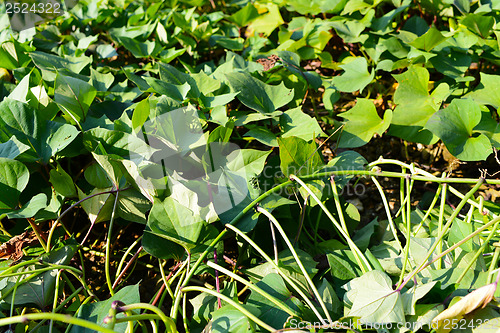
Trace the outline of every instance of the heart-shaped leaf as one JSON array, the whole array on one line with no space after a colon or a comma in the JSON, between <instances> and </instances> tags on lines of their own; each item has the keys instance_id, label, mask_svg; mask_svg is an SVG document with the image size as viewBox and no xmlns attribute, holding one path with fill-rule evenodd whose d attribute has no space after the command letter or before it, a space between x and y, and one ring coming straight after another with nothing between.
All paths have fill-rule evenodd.
<instances>
[{"instance_id":1,"label":"heart-shaped leaf","mask_svg":"<svg viewBox=\"0 0 500 333\"><path fill-rule=\"evenodd\" d=\"M369 142L375 133L380 135L388 129L392 118L392 111L387 109L384 113L384 117L382 120L379 116L373 102L367 99L360 99L358 98L355 106L350 110L339 115L347 120L344 126L339 143L339 147L346 148L352 148L361 146Z\"/></svg>"},{"instance_id":2,"label":"heart-shaped leaf","mask_svg":"<svg viewBox=\"0 0 500 333\"><path fill-rule=\"evenodd\" d=\"M478 125L481 119L481 111L478 105L472 99L454 99L448 107L439 111L430 118L425 127L430 130L444 142L451 154L464 161L485 160L492 152L490 140L485 135L473 130L476 125Z\"/></svg>"},{"instance_id":3,"label":"heart-shaped leaf","mask_svg":"<svg viewBox=\"0 0 500 333\"><path fill-rule=\"evenodd\" d=\"M293 98L293 90L286 88L283 82L278 86L272 85L268 85L245 72L237 72L233 73L225 74L229 84L234 91L240 93L236 96L245 106L265 114L271 114L281 107L290 102Z\"/></svg>"},{"instance_id":4,"label":"heart-shaped leaf","mask_svg":"<svg viewBox=\"0 0 500 333\"><path fill-rule=\"evenodd\" d=\"M362 92L365 87L373 80L375 73L374 71L368 73L368 64L365 58L359 57L351 61L346 64L340 66L345 72L339 76L337 76L332 79L332 83L337 90L344 92L352 92L360 90Z\"/></svg>"},{"instance_id":5,"label":"heart-shaped leaf","mask_svg":"<svg viewBox=\"0 0 500 333\"><path fill-rule=\"evenodd\" d=\"M430 95L428 90L429 78L429 72L424 68L416 66L410 66L406 72L402 74L394 75L399 84L394 96L394 101L397 105L394 111L392 119L392 124L389 130L389 134L397 136L406 140L428 144L435 143L439 138L432 133L424 128L429 119L439 108L442 101L448 93L448 88L447 84L441 84Z\"/></svg>"}]
</instances>

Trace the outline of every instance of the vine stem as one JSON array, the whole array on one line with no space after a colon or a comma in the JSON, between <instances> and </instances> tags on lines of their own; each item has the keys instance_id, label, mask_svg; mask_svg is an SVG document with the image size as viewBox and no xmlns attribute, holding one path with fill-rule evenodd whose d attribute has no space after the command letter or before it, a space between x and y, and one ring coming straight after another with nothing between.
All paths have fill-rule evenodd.
<instances>
[{"instance_id":1,"label":"vine stem","mask_svg":"<svg viewBox=\"0 0 500 333\"><path fill-rule=\"evenodd\" d=\"M267 299L281 309L291 316L296 316L292 309L286 305L286 303L282 301L277 299L260 288L254 284L244 279L238 275L230 271L215 263L208 261L207 264L208 266L217 270L225 274L235 280L241 283L253 291L254 291Z\"/></svg>"},{"instance_id":2,"label":"vine stem","mask_svg":"<svg viewBox=\"0 0 500 333\"><path fill-rule=\"evenodd\" d=\"M335 219L326 207L305 183L298 177L294 175L290 175L290 178L300 184L318 204L326 214L347 242L358 263L359 266L363 273L365 273L370 270L371 270L371 266L369 262L350 237L347 233L342 227Z\"/></svg>"},{"instance_id":3,"label":"vine stem","mask_svg":"<svg viewBox=\"0 0 500 333\"><path fill-rule=\"evenodd\" d=\"M473 264L477 262L477 260L484 250L489 243L491 239L494 235L498 227L498 221L493 227L491 231L484 242L481 246L477 251L474 256L470 261L466 269L464 269L460 276L456 281L456 284L459 285L462 280L465 276L468 271L469 271Z\"/></svg>"},{"instance_id":4,"label":"vine stem","mask_svg":"<svg viewBox=\"0 0 500 333\"><path fill-rule=\"evenodd\" d=\"M468 200L479 188L484 182L484 178L480 178L477 182L475 186L467 193L458 205L444 226L436 241L434 243L430 250L428 251L427 256L421 264L411 274L398 284L397 290L399 291L418 273L436 261L443 257L452 250L464 243L468 240L474 235L484 230L486 226L490 226L492 223L490 222L470 235L447 250L441 253L435 258L431 262L428 261L432 254L436 249L451 225L454 220ZM493 219L492 221L500 220L500 217Z\"/></svg>"},{"instance_id":5,"label":"vine stem","mask_svg":"<svg viewBox=\"0 0 500 333\"><path fill-rule=\"evenodd\" d=\"M106 240L106 250L105 265L105 269L106 281L112 297L114 294L114 287L111 282L110 269L110 256L111 240L112 232L116 210L116 208L118 200L119 192L117 191L115 195L115 198L110 220L108 228L108 232Z\"/></svg>"},{"instance_id":6,"label":"vine stem","mask_svg":"<svg viewBox=\"0 0 500 333\"><path fill-rule=\"evenodd\" d=\"M120 311L120 312L124 312L131 311L137 309L141 309L148 310L155 313L157 315L158 315L168 328L169 327L173 324L172 319L168 317L157 307L147 303L134 303L136 304L132 304L121 306L116 309Z\"/></svg>"},{"instance_id":7,"label":"vine stem","mask_svg":"<svg viewBox=\"0 0 500 333\"><path fill-rule=\"evenodd\" d=\"M289 239L287 237L283 229L279 223L273 215L266 210L259 206L258 205L257 211L262 213L272 222L281 235L288 247L308 283L313 291L314 295L321 307L327 318L328 322L332 322L330 315L322 298L301 261Z\"/></svg>"},{"instance_id":8,"label":"vine stem","mask_svg":"<svg viewBox=\"0 0 500 333\"><path fill-rule=\"evenodd\" d=\"M65 210L57 219L53 224L51 227L47 240L47 248L46 252L49 252L51 248L50 243L51 245L51 240L53 236L53 234L57 226L60 222L61 220L69 211L83 202L96 196L106 194L115 193L129 189L131 187L126 187L122 189L116 189L108 191L93 194L82 199L78 201Z\"/></svg>"},{"instance_id":9,"label":"vine stem","mask_svg":"<svg viewBox=\"0 0 500 333\"><path fill-rule=\"evenodd\" d=\"M0 326L3 326L35 320L51 320L61 322L72 325L75 325L87 328L96 331L104 333L115 333L113 330L103 327L95 323L75 317L56 313L47 312L45 313L33 313L17 316L5 318L0 319Z\"/></svg>"},{"instance_id":10,"label":"vine stem","mask_svg":"<svg viewBox=\"0 0 500 333\"><path fill-rule=\"evenodd\" d=\"M213 250L216 245L224 236L227 232L227 229L223 229L219 234L207 247L194 264L192 268L189 272L185 277L181 285L181 289L182 288L186 287L192 277L199 266L207 256L209 252ZM248 205L235 217L234 216L233 220L228 224L233 225L237 222L249 211L258 203L267 197L271 194L293 183L289 180L276 186L262 194ZM180 299L181 298L177 297L173 305L172 312L172 317L175 321L177 316L178 310L180 303Z\"/></svg>"},{"instance_id":11,"label":"vine stem","mask_svg":"<svg viewBox=\"0 0 500 333\"><path fill-rule=\"evenodd\" d=\"M297 285L289 276L283 273L279 266L275 264L273 260L254 242L246 235L237 228L231 225L225 226L230 229L249 243L267 262L271 264L281 277L300 295L315 314L320 321L324 322L324 320L314 305L304 292Z\"/></svg>"},{"instance_id":12,"label":"vine stem","mask_svg":"<svg viewBox=\"0 0 500 333\"><path fill-rule=\"evenodd\" d=\"M262 321L247 310L238 303L234 301L230 298L224 295L210 289L201 287L191 286L182 288L183 293L191 291L205 292L214 296L219 297L229 304L236 308L239 311L246 316L251 320L268 331L270 332L274 332L277 330Z\"/></svg>"},{"instance_id":13,"label":"vine stem","mask_svg":"<svg viewBox=\"0 0 500 333\"><path fill-rule=\"evenodd\" d=\"M396 160L380 159L367 165L369 168L381 164L393 164L402 165L412 170L413 173L416 170L426 176L420 176L412 174L408 177L416 181L420 181L442 183L461 183L472 184L477 183L477 179L463 178L438 178L429 173ZM396 172L389 172L378 170L334 170L336 171L320 172L309 175L301 176L301 179L306 181L324 178L335 175L370 176L379 177L402 178L408 175ZM257 204L273 193L278 191L292 184L293 180L288 180L272 188L264 193L254 200L238 213L229 224L234 225L249 211ZM192 268L182 281L181 288L186 287L192 277L199 266L205 259L208 254L225 235L228 230L224 229L219 234L207 247L194 264ZM176 298L172 310L172 317L175 322L180 302L180 298ZM490 184L500 184L500 179L489 179L485 181ZM456 190L450 187L450 191L459 196L463 195ZM478 204L471 201L471 204Z\"/></svg>"}]
</instances>

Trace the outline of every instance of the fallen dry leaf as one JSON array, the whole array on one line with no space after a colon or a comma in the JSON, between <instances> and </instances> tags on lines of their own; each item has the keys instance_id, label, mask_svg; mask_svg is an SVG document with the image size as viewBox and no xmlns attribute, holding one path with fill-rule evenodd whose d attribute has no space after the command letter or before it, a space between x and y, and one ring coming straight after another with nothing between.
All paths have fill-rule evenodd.
<instances>
[{"instance_id":1,"label":"fallen dry leaf","mask_svg":"<svg viewBox=\"0 0 500 333\"><path fill-rule=\"evenodd\" d=\"M23 233L12 238L8 241L0 245L0 259L9 259L15 262L21 259L23 255L22 249L27 246L37 241L38 241L33 231L27 231Z\"/></svg>"},{"instance_id":2,"label":"fallen dry leaf","mask_svg":"<svg viewBox=\"0 0 500 333\"><path fill-rule=\"evenodd\" d=\"M432 322L433 328L437 327L437 333L446 333L451 331L452 327L451 323L458 321L465 315L470 313L476 309L483 308L492 300L497 287L497 283L492 283L475 290L465 296L464 297L434 318Z\"/></svg>"}]
</instances>

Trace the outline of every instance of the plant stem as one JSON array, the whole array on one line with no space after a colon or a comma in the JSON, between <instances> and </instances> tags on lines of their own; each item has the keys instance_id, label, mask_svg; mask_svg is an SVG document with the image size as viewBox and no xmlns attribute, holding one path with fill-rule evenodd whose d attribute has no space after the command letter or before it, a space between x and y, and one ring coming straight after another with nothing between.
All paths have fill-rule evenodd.
<instances>
[{"instance_id":1,"label":"plant stem","mask_svg":"<svg viewBox=\"0 0 500 333\"><path fill-rule=\"evenodd\" d=\"M439 214L438 223L438 235L442 234L443 229L443 225L445 212L447 192L447 189L448 185L446 184L442 184L441 187L442 188ZM439 242L438 247L438 253L442 253L442 242ZM437 262L437 269L441 269L441 260Z\"/></svg>"},{"instance_id":2,"label":"plant stem","mask_svg":"<svg viewBox=\"0 0 500 333\"><path fill-rule=\"evenodd\" d=\"M497 222L493 227L491 231L486 239L481 246L476 252L474 256L469 262L468 266L464 269L460 276L456 281L456 284L459 285L462 280L470 269L474 263L476 263L478 258L483 252L486 247L489 243L491 239L494 235L499 224L499 222Z\"/></svg>"},{"instance_id":3,"label":"plant stem","mask_svg":"<svg viewBox=\"0 0 500 333\"><path fill-rule=\"evenodd\" d=\"M187 292L192 291L204 292L220 298L234 307L239 311L246 316L251 320L263 328L270 332L276 331L277 330L268 325L255 316L246 309L239 304L234 301L230 298L222 294L220 294L215 291L206 288L194 286L189 286L187 287L183 287L182 290L183 293Z\"/></svg>"},{"instance_id":4,"label":"plant stem","mask_svg":"<svg viewBox=\"0 0 500 333\"><path fill-rule=\"evenodd\" d=\"M457 208L448 222L445 226L443 231L429 251L425 259L418 268L417 268L398 285L397 290L401 290L415 275L430 265L455 249L469 240L473 237L497 222L500 221L500 217L496 217L491 221L475 231L471 234L448 249L438 255L430 261L428 261L430 257L436 248L438 243L444 236L444 235L454 219L456 215L461 208ZM467 194L459 205L460 206L462 202L466 202L471 195L481 186L483 178L481 178L473 189L467 193Z\"/></svg>"},{"instance_id":5,"label":"plant stem","mask_svg":"<svg viewBox=\"0 0 500 333\"><path fill-rule=\"evenodd\" d=\"M290 179L294 180L300 184L318 204L323 210L343 237L344 237L348 244L357 261L359 266L363 273L371 270L371 266L369 262L350 237L339 224L323 203L317 197L312 191L301 179L294 175L290 175Z\"/></svg>"},{"instance_id":6,"label":"plant stem","mask_svg":"<svg viewBox=\"0 0 500 333\"><path fill-rule=\"evenodd\" d=\"M141 241L142 237L143 236L140 236L129 246L123 255L117 268L117 271L115 275L115 279L118 279L119 274L122 270L122 267L125 262L126 258L130 253L135 246ZM141 248L142 250L142 245Z\"/></svg>"},{"instance_id":7,"label":"plant stem","mask_svg":"<svg viewBox=\"0 0 500 333\"><path fill-rule=\"evenodd\" d=\"M500 247L496 246L495 245L495 249L493 257L491 261L490 266L488 270L488 277L487 282L490 283L491 283L493 279L493 274L492 276L493 271L497 266L498 259L500 256Z\"/></svg>"},{"instance_id":8,"label":"plant stem","mask_svg":"<svg viewBox=\"0 0 500 333\"><path fill-rule=\"evenodd\" d=\"M372 176L371 179L376 186L381 196L388 220L388 222L394 237L398 245L399 249L401 253L403 252L403 248L397 234L397 231L394 222L392 218L392 214L385 194L380 184L376 178Z\"/></svg>"},{"instance_id":9,"label":"plant stem","mask_svg":"<svg viewBox=\"0 0 500 333\"><path fill-rule=\"evenodd\" d=\"M105 268L106 282L110 291L111 296L115 295L114 294L113 285L111 282L110 269L110 254L111 242L112 232L116 210L117 203L118 201L119 193L120 192L116 191L115 198L112 211L111 216L109 223L107 236L106 241L106 247Z\"/></svg>"},{"instance_id":10,"label":"plant stem","mask_svg":"<svg viewBox=\"0 0 500 333\"><path fill-rule=\"evenodd\" d=\"M209 245L200 256L182 282L181 287L186 287L193 275L196 270L206 257L210 251L212 251L218 242L223 238L227 231L227 229L225 229L219 233L219 234ZM249 211L258 203L267 197L271 194L293 183L291 181L287 181L280 184L267 191L254 200L241 211L239 213L229 224L233 225L237 222ZM172 318L176 321L177 312L178 306L179 308L180 299L176 297L173 307L173 314L171 314Z\"/></svg>"},{"instance_id":11,"label":"plant stem","mask_svg":"<svg viewBox=\"0 0 500 333\"><path fill-rule=\"evenodd\" d=\"M225 268L208 260L207 265L225 274L235 280L241 283L253 291L254 291L264 297L271 302L291 316L296 316L297 314L293 312L293 310L289 307L282 301L277 299L260 288L254 284L244 279L238 275L226 269Z\"/></svg>"},{"instance_id":12,"label":"plant stem","mask_svg":"<svg viewBox=\"0 0 500 333\"><path fill-rule=\"evenodd\" d=\"M119 275L114 282L112 287L113 289L117 287L123 277L126 273L128 269L137 258L143 249L143 248L144 247L140 246L134 255L129 261L123 270L124 271L121 271Z\"/></svg>"},{"instance_id":13,"label":"plant stem","mask_svg":"<svg viewBox=\"0 0 500 333\"><path fill-rule=\"evenodd\" d=\"M114 331L103 327L95 323L75 317L56 313L46 312L48 313L33 313L17 316L5 318L0 318L0 326L4 326L12 324L21 323L28 321L37 320L52 320L68 324L75 325L87 328L87 329L104 333L115 333Z\"/></svg>"},{"instance_id":14,"label":"plant stem","mask_svg":"<svg viewBox=\"0 0 500 333\"><path fill-rule=\"evenodd\" d=\"M279 223L273 215L266 210L259 206L258 206L256 211L263 213L274 225L281 235L288 247L304 276L309 285L313 292L316 298L327 318L328 322L332 322L330 315L322 298L310 277L309 274L302 263L293 246Z\"/></svg>"},{"instance_id":15,"label":"plant stem","mask_svg":"<svg viewBox=\"0 0 500 333\"><path fill-rule=\"evenodd\" d=\"M237 228L230 224L225 227L233 231L245 240L256 250L257 250L266 261L271 264L278 273L291 287L297 291L297 292L303 299L315 314L322 323L324 320L314 305L306 294L297 285L289 276L282 272L281 268L277 265L274 262L257 244L246 235Z\"/></svg>"},{"instance_id":16,"label":"plant stem","mask_svg":"<svg viewBox=\"0 0 500 333\"><path fill-rule=\"evenodd\" d=\"M51 245L51 241L54 232L61 219L72 209L77 206L84 201L85 201L99 195L107 194L111 193L115 193L129 189L131 187L126 187L122 189L116 189L108 191L93 194L82 199L78 201L72 205L61 214L53 224L49 232L49 234L47 240L47 246L48 252L51 248L50 243Z\"/></svg>"},{"instance_id":17,"label":"plant stem","mask_svg":"<svg viewBox=\"0 0 500 333\"><path fill-rule=\"evenodd\" d=\"M336 184L334 180L334 176L330 176L330 181L332 188L333 196L337 211L341 225L347 235L349 235L345 220L343 213L342 208L340 204L340 200L337 189Z\"/></svg>"},{"instance_id":18,"label":"plant stem","mask_svg":"<svg viewBox=\"0 0 500 333\"><path fill-rule=\"evenodd\" d=\"M119 307L119 310L125 312L137 309L144 309L153 312L160 317L160 318L168 328L173 326L174 327L176 326L175 325L172 320L172 319L168 317L158 308L157 307L147 303L134 303L136 304L131 304Z\"/></svg>"}]
</instances>

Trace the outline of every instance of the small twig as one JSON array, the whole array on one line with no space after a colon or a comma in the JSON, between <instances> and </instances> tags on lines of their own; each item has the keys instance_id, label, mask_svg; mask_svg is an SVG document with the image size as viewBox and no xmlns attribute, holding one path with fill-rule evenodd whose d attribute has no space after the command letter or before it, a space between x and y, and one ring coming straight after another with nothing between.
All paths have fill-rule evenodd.
<instances>
[{"instance_id":1,"label":"small twig","mask_svg":"<svg viewBox=\"0 0 500 333\"><path fill-rule=\"evenodd\" d=\"M113 289L116 288L119 283L127 271L128 269L139 255L143 248L144 247L140 246L137 251L124 268L118 277L115 281L112 287Z\"/></svg>"},{"instance_id":2,"label":"small twig","mask_svg":"<svg viewBox=\"0 0 500 333\"><path fill-rule=\"evenodd\" d=\"M60 221L69 211L83 202L96 196L105 194L116 193L123 191L124 191L130 188L130 186L120 189L115 189L108 191L93 194L82 199L78 201L65 210L57 219L53 224L49 232L48 238L47 241L47 252L50 251L50 246L52 237L55 230Z\"/></svg>"},{"instance_id":3,"label":"small twig","mask_svg":"<svg viewBox=\"0 0 500 333\"><path fill-rule=\"evenodd\" d=\"M274 252L275 260L275 264L278 265L278 258L279 260L277 245L276 237L274 228L272 223L270 220L270 226L272 239Z\"/></svg>"},{"instance_id":4,"label":"small twig","mask_svg":"<svg viewBox=\"0 0 500 333\"><path fill-rule=\"evenodd\" d=\"M215 275L216 289L217 293L221 293L220 292L219 273L217 269L215 269ZM220 297L218 295L217 300L217 304L219 310L222 306ZM217 251L215 247L214 249L214 261L216 265L217 263Z\"/></svg>"},{"instance_id":5,"label":"small twig","mask_svg":"<svg viewBox=\"0 0 500 333\"><path fill-rule=\"evenodd\" d=\"M300 219L299 226L296 236L294 240L293 244L294 248L296 244L297 243L300 236L301 231L303 226L303 224L305 217L305 212L307 204L308 198L310 196L306 196L303 206L300 208L302 208L301 215ZM274 235L274 231L271 223L271 228Z\"/></svg>"}]
</instances>

